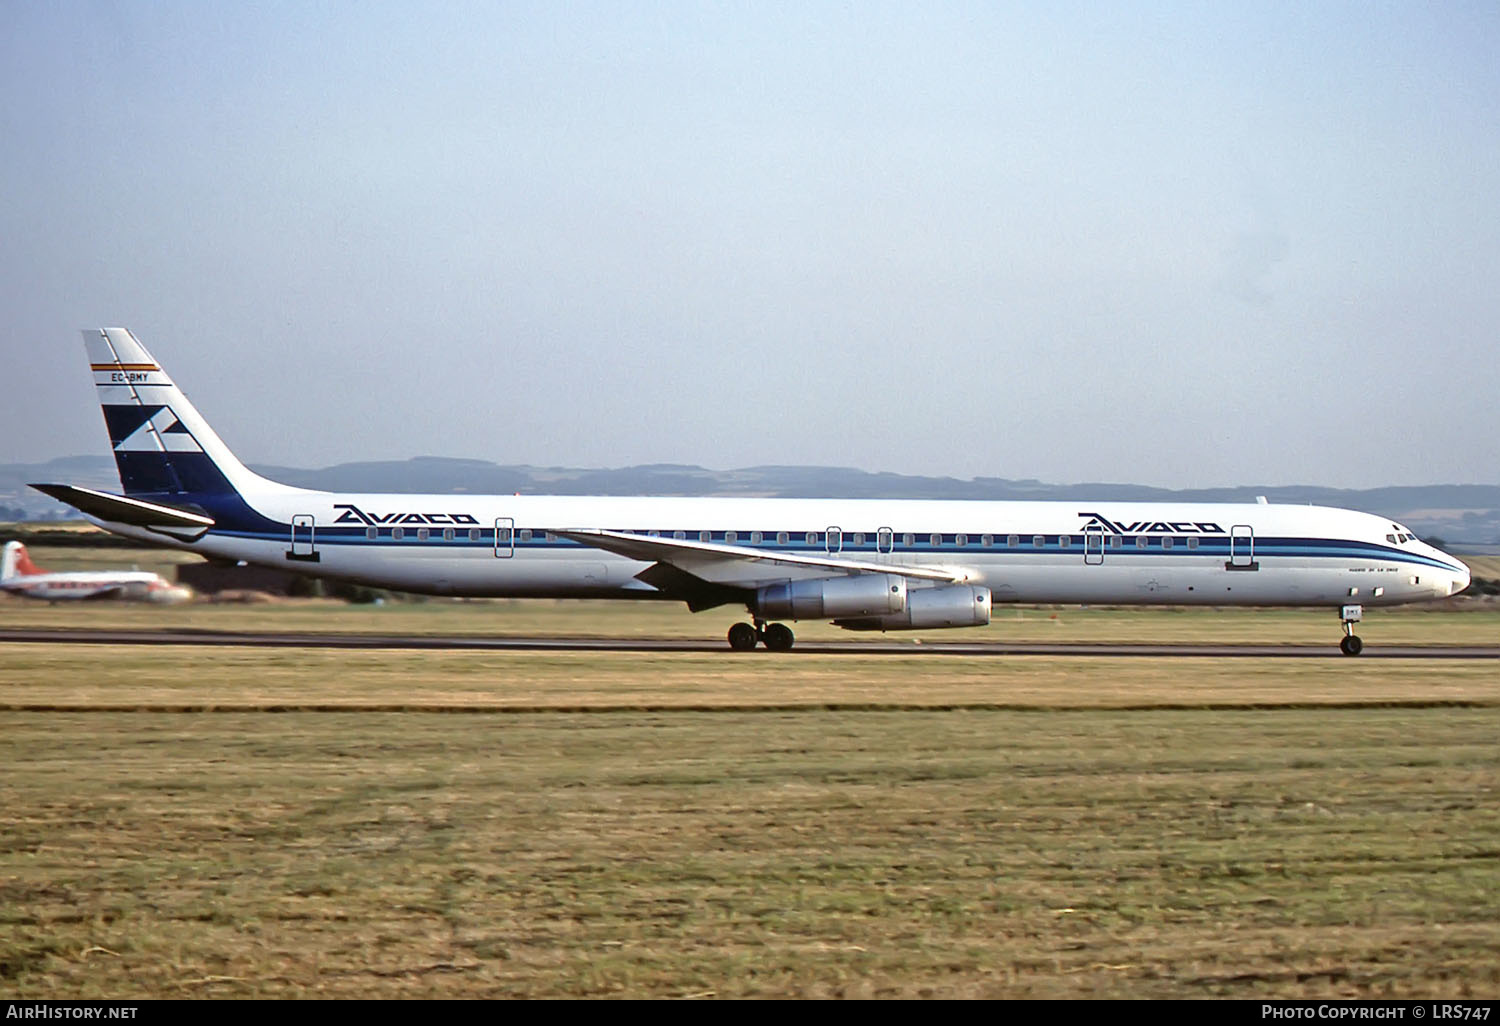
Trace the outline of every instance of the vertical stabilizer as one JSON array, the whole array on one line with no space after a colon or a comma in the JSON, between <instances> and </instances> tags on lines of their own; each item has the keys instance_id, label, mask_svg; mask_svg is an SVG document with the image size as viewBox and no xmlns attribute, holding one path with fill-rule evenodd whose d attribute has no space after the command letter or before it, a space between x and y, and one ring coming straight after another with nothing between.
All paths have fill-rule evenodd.
<instances>
[{"instance_id":1,"label":"vertical stabilizer","mask_svg":"<svg viewBox=\"0 0 1500 1026\"><path fill-rule=\"evenodd\" d=\"M162 497L211 496L238 493L252 487L276 487L243 467L153 357L126 328L87 329L83 333L98 394L125 495Z\"/></svg>"},{"instance_id":2,"label":"vertical stabilizer","mask_svg":"<svg viewBox=\"0 0 1500 1026\"><path fill-rule=\"evenodd\" d=\"M7 581L20 576L34 576L44 573L31 560L24 545L16 541L6 542L0 555L0 581Z\"/></svg>"}]
</instances>

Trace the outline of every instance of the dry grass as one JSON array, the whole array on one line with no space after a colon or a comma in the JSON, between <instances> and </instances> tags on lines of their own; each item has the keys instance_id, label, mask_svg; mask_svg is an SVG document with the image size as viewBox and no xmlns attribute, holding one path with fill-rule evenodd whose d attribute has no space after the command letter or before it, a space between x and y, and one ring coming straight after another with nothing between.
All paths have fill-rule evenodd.
<instances>
[{"instance_id":1,"label":"dry grass","mask_svg":"<svg viewBox=\"0 0 1500 1026\"><path fill-rule=\"evenodd\" d=\"M356 607L332 600L287 601L269 605L215 605L199 603L167 607L114 603L46 604L13 598L0 602L0 628L100 628L519 637L652 637L722 642L729 623L746 618L744 610L726 607L693 615L678 603L654 602L526 600L461 601L443 600ZM799 641L900 642L909 644L1009 642L1314 644L1335 649L1341 633L1335 610L1321 609L998 607L989 628L871 634L850 633L824 623L795 623ZM1369 609L1358 631L1369 645L1491 645L1500 640L1500 603L1475 603L1454 612L1440 606Z\"/></svg>"},{"instance_id":2,"label":"dry grass","mask_svg":"<svg viewBox=\"0 0 1500 1026\"><path fill-rule=\"evenodd\" d=\"M1493 580L1500 579L1500 556L1465 556L1460 557L1469 568L1475 577Z\"/></svg>"},{"instance_id":3,"label":"dry grass","mask_svg":"<svg viewBox=\"0 0 1500 1026\"><path fill-rule=\"evenodd\" d=\"M313 709L516 709L587 710L794 708L1033 708L1042 709L1469 704L1500 706L1500 664L1493 660L1346 660L1233 659L992 657L697 653L517 652L291 649L6 644L0 670L0 708Z\"/></svg>"},{"instance_id":4,"label":"dry grass","mask_svg":"<svg viewBox=\"0 0 1500 1026\"><path fill-rule=\"evenodd\" d=\"M0 654L0 997L566 997L570 996L1333 997L1500 997L1500 664L1476 660L1101 659L586 652L440 652L4 644ZM331 606L185 610L189 623L233 629L476 632L525 621L524 634L616 630L669 636L705 623L669 607L538 603L432 604L366 611ZM1330 640L1327 614L1027 610L991 632L1053 640ZM1495 615L1397 612L1368 624L1367 639L1493 643ZM178 610L10 605L0 618L153 626ZM173 712L173 708L333 710Z\"/></svg>"},{"instance_id":5,"label":"dry grass","mask_svg":"<svg viewBox=\"0 0 1500 1026\"><path fill-rule=\"evenodd\" d=\"M830 712L455 716L424 714L22 714L6 717L0 812L0 990L10 997L341 996L376 997L556 996L1347 997L1500 995L1500 816L1495 799L1500 710L1299 712Z\"/></svg>"}]
</instances>

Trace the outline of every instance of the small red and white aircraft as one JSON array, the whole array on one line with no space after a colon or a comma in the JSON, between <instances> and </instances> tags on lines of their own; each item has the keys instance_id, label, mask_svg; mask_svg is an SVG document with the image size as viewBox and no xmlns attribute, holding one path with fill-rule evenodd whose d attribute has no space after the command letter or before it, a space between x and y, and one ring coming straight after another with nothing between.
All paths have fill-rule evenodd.
<instances>
[{"instance_id":1,"label":"small red and white aircraft","mask_svg":"<svg viewBox=\"0 0 1500 1026\"><path fill-rule=\"evenodd\" d=\"M156 573L145 571L99 571L47 572L34 565L23 543L12 541L6 543L0 556L0 591L46 601L119 599L168 604L184 601L192 596L189 589L169 582Z\"/></svg>"}]
</instances>

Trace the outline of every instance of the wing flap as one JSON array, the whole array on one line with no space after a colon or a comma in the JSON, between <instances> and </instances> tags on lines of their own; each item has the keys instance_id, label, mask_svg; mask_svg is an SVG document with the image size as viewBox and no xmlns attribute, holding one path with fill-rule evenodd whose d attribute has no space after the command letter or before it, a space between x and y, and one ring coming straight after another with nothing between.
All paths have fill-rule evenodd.
<instances>
[{"instance_id":1,"label":"wing flap","mask_svg":"<svg viewBox=\"0 0 1500 1026\"><path fill-rule=\"evenodd\" d=\"M663 562L657 562L636 575L636 579L655 588L662 593L685 602L690 611L694 613L728 604L742 604L753 598L753 592L746 589L710 583L673 565Z\"/></svg>"}]
</instances>

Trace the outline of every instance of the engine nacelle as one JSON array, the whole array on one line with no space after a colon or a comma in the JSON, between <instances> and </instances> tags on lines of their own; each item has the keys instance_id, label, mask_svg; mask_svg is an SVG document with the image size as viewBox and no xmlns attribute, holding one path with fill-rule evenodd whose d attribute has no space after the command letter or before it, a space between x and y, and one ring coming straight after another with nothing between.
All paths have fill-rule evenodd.
<instances>
[{"instance_id":1,"label":"engine nacelle","mask_svg":"<svg viewBox=\"0 0 1500 1026\"><path fill-rule=\"evenodd\" d=\"M907 606L908 591L905 578L895 574L873 574L787 582L763 587L757 590L754 611L757 615L770 619L828 619L840 617L882 617L903 613Z\"/></svg>"},{"instance_id":2,"label":"engine nacelle","mask_svg":"<svg viewBox=\"0 0 1500 1026\"><path fill-rule=\"evenodd\" d=\"M983 626L991 622L991 593L988 587L964 585L930 587L909 590L905 610L896 614L865 618L834 619L835 624L842 628L859 631L928 629Z\"/></svg>"}]
</instances>

